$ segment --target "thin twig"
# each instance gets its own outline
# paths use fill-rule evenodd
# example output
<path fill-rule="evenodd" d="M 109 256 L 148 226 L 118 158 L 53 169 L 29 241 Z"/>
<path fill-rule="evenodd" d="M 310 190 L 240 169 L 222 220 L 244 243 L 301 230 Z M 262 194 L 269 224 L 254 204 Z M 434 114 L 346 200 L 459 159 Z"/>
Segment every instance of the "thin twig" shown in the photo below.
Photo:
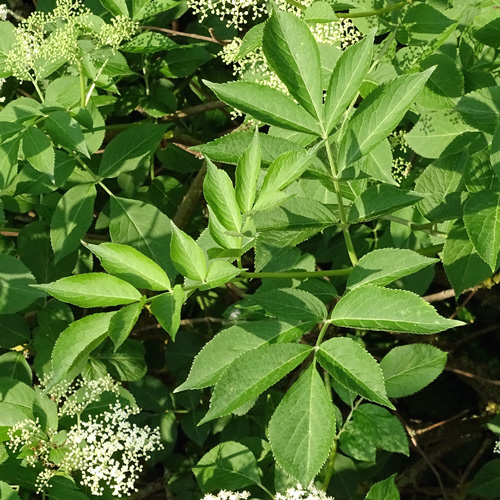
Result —
<path fill-rule="evenodd" d="M 454 342 L 453 350 L 455 350 L 461 345 L 464 343 L 468 342 L 477 338 L 483 335 L 491 332 L 500 329 L 500 323 L 496 323 L 488 326 L 469 335 L 465 338 L 458 340 Z"/>
<path fill-rule="evenodd" d="M 462 475 L 458 483 L 459 487 L 463 486 L 474 469 L 476 465 L 484 453 L 489 449 L 490 449 L 493 443 L 493 439 L 487 438 L 489 439 L 484 440 L 481 446 L 475 455 L 469 463 L 466 469 Z"/>
<path fill-rule="evenodd" d="M 183 32 L 170 29 L 166 28 L 162 28 L 153 26 L 140 26 L 140 28 L 145 30 L 161 32 L 171 36 L 179 36 L 201 40 L 216 43 L 220 45 L 225 45 L 229 44 L 233 40 L 221 40 L 216 37 L 213 31 L 213 29 L 209 29 L 210 37 L 205 36 L 192 33 Z"/>
<path fill-rule="evenodd" d="M 464 416 L 468 413 L 468 410 L 464 410 L 458 414 L 445 420 L 436 423 L 424 428 L 415 430 L 413 431 L 415 435 L 420 435 L 427 432 L 432 430 Z"/>
<path fill-rule="evenodd" d="M 227 104 L 221 101 L 209 101 L 201 104 L 197 105 L 173 112 L 160 118 L 159 121 L 163 123 L 175 121 L 196 114 L 202 113 L 208 111 L 225 108 Z"/>
<path fill-rule="evenodd" d="M 471 292 L 466 298 L 463 303 L 458 306 L 455 310 L 453 314 L 448 318 L 450 319 L 454 319 L 460 310 L 466 307 L 470 300 L 472 299 L 479 289 L 480 288 L 477 288 L 471 291 Z"/>
<path fill-rule="evenodd" d="M 458 369 L 449 367 L 446 367 L 445 370 L 448 371 L 455 373 L 459 375 L 485 383 L 492 385 L 500 386 L 500 381 L 486 378 L 475 374 Z"/>

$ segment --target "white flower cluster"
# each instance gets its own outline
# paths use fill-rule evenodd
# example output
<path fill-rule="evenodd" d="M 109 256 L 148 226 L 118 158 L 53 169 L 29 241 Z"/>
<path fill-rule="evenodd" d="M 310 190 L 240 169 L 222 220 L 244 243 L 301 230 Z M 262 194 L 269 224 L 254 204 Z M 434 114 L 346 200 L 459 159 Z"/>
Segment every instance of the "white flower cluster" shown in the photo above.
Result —
<path fill-rule="evenodd" d="M 139 413 L 140 409 L 133 409 L 128 406 L 122 407 L 118 401 L 114 406 L 110 406 L 110 410 L 72 427 L 68 433 L 65 444 L 70 450 L 64 461 L 65 467 L 69 470 L 79 470 L 82 476 L 82 484 L 88 487 L 93 495 L 103 495 L 105 484 L 111 488 L 113 496 L 127 496 L 136 491 L 135 482 L 143 468 L 139 461 L 143 459 L 148 460 L 152 452 L 162 447 L 160 441 L 161 437 L 158 429 L 153 430 L 147 426 L 141 428 L 129 421 L 130 416 Z"/>
<path fill-rule="evenodd" d="M 108 45 L 115 49 L 124 41 L 128 40 L 134 35 L 138 28 L 139 24 L 123 16 L 119 16 L 111 20 L 111 24 L 104 23 L 95 29 L 91 11 L 84 6 L 82 0 L 57 0 L 55 9 L 47 13 L 37 11 L 32 13 L 27 20 L 20 23 L 16 30 L 16 41 L 7 55 L 6 62 L 6 67 L 18 80 L 32 80 L 37 78 L 37 73 L 41 71 L 45 65 L 52 63 L 76 63 L 82 56 L 78 41 L 80 36 L 84 33 L 92 38 L 96 45 L 96 49 L 101 46 Z"/>
<path fill-rule="evenodd" d="M 77 422 L 66 431 L 58 432 L 43 432 L 38 420 L 25 420 L 12 427 L 8 432 L 9 440 L 6 445 L 14 452 L 22 452 L 28 464 L 34 466 L 39 462 L 44 468 L 38 475 L 36 483 L 37 493 L 49 487 L 49 480 L 60 472 L 68 474 L 79 472 L 82 484 L 88 487 L 93 495 L 103 495 L 105 486 L 110 487 L 113 495 L 119 497 L 129 495 L 136 490 L 135 483 L 143 467 L 139 461 L 149 459 L 152 452 L 162 448 L 160 432 L 147 426 L 140 427 L 130 421 L 130 417 L 139 413 L 140 409 L 122 405 L 118 399 L 118 386 L 108 374 L 103 379 L 92 381 L 84 379 L 80 384 L 72 385 L 66 383 L 57 388 L 57 401 L 64 399 L 59 411 L 59 415 L 77 416 Z M 98 400 L 104 392 L 112 392 L 116 397 L 116 402 L 105 411 L 95 416 L 90 416 L 85 420 L 80 420 L 80 415 L 89 404 Z M 51 459 L 51 452 L 57 448 L 60 456 L 56 464 Z"/>
<path fill-rule="evenodd" d="M 4 20 L 3 21 L 7 20 L 7 18 L 10 12 L 6 4 L 0 4 L 0 20 Z"/>
<path fill-rule="evenodd" d="M 498 453 L 500 453 L 500 440 L 498 441 L 497 441 L 493 450 L 493 452 Z"/>
<path fill-rule="evenodd" d="M 277 493 L 273 500 L 334 500 L 333 497 L 329 497 L 324 491 L 316 489 L 312 484 L 308 488 L 304 488 L 299 484 L 294 488 L 287 489 L 284 495 Z M 250 493 L 246 491 L 240 492 L 236 492 L 221 490 L 217 495 L 209 494 L 205 495 L 202 500 L 234 500 L 247 499 L 250 497 Z"/>
<path fill-rule="evenodd" d="M 285 495 L 279 494 L 276 495 L 275 500 L 334 500 L 333 497 L 329 497 L 324 491 L 318 489 L 311 485 L 307 488 L 303 488 L 299 483 L 295 488 L 291 488 L 287 489 Z"/>
<path fill-rule="evenodd" d="M 412 164 L 402 156 L 408 152 L 409 146 L 405 138 L 405 133 L 402 129 L 394 132 L 388 137 L 391 148 L 395 154 L 393 154 L 392 173 L 394 179 L 398 182 L 400 182 L 408 176 L 412 168 Z"/>
<path fill-rule="evenodd" d="M 238 492 L 234 492 L 225 490 L 221 490 L 217 495 L 209 494 L 205 495 L 202 500 L 245 500 L 250 497 L 250 493 L 246 491 L 240 493 Z"/>

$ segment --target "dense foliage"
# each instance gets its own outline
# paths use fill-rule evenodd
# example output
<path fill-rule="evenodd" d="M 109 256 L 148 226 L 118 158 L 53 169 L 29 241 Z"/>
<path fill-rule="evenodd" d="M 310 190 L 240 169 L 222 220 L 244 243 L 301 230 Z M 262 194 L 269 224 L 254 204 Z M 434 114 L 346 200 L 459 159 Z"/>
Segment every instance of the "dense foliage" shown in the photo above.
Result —
<path fill-rule="evenodd" d="M 496 0 L 351 0 L 347 2 L 282 0 L 268 3 L 251 0 L 39 0 L 33 4 L 0 5 L 0 248 L 0 499 L 159 498 L 193 500 L 256 498 L 364 500 L 500 498 L 500 459 L 495 458 L 495 435 L 500 436 L 498 337 L 498 276 L 500 244 L 500 2 Z"/>

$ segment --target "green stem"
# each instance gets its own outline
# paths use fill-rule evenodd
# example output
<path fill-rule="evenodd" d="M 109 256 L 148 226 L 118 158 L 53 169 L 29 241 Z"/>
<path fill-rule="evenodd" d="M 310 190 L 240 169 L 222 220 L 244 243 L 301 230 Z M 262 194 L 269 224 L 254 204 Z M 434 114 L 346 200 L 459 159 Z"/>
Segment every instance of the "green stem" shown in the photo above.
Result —
<path fill-rule="evenodd" d="M 86 105 L 86 91 L 85 93 L 86 83 L 85 76 L 83 72 L 83 67 L 80 60 L 77 62 L 79 74 L 80 88 L 80 105 L 83 109 Z"/>
<path fill-rule="evenodd" d="M 275 272 L 253 272 L 241 271 L 240 275 L 245 278 L 255 279 L 258 278 L 282 278 L 305 279 L 313 277 L 323 277 L 346 276 L 350 274 L 353 268 L 346 268 L 344 269 L 317 271 L 297 271 Z"/>
<path fill-rule="evenodd" d="M 34 77 L 31 81 L 42 103 L 45 101 L 44 96 L 40 88 L 39 87 L 37 82 L 35 78 Z"/>
<path fill-rule="evenodd" d="M 107 64 L 109 62 L 109 58 L 107 58 L 102 65 L 96 74 L 95 78 L 90 87 L 86 97 L 84 105 L 87 106 L 89 102 L 93 92 L 96 86 L 96 81 L 98 80 Z"/>
<path fill-rule="evenodd" d="M 327 462 L 326 467 L 325 475 L 322 487 L 324 491 L 327 491 L 332 476 L 334 471 L 334 466 L 337 453 L 337 442 L 338 441 L 334 440 L 330 454 Z"/>
<path fill-rule="evenodd" d="M 258 486 L 272 499 L 274 499 L 274 494 L 269 491 L 265 486 L 260 483 L 257 483 L 257 487 Z"/>
<path fill-rule="evenodd" d="M 337 199 L 341 221 L 341 225 L 347 250 L 350 260 L 354 267 L 357 264 L 358 260 L 349 231 L 349 225 L 347 221 L 347 215 L 345 209 L 338 179 L 338 172 L 336 167 L 328 138 L 328 135 L 323 128 L 323 137 L 332 174 L 333 178 L 334 189 Z"/>
<path fill-rule="evenodd" d="M 413 0 L 403 0 L 391 6 L 383 7 L 385 8 L 376 9 L 369 11 L 362 12 L 344 13 L 334 13 L 339 18 L 347 18 L 351 19 L 356 18 L 361 18 L 382 15 L 398 9 L 403 7 L 408 4 L 411 4 Z"/>
<path fill-rule="evenodd" d="M 98 177 L 85 163 L 80 157 L 72 152 L 70 152 L 71 156 L 89 173 L 93 176 L 94 180 L 110 197 L 115 198 L 115 196 L 105 185 Z"/>
<path fill-rule="evenodd" d="M 323 324 L 317 339 L 315 346 L 316 347 L 320 346 L 328 328 L 330 325 L 331 324 L 327 321 L 326 320 Z"/>

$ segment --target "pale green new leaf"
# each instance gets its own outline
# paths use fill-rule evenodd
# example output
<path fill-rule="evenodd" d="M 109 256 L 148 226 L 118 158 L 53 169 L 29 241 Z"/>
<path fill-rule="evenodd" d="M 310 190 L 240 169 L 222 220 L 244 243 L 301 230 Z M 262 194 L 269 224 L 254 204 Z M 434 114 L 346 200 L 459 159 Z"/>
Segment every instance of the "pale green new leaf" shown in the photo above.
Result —
<path fill-rule="evenodd" d="M 142 288 L 157 291 L 163 291 L 171 288 L 170 280 L 164 270 L 152 260 L 134 248 L 128 245 L 113 243 L 102 243 L 98 245 L 90 244 L 85 245 L 94 254 L 98 257 L 103 268 L 109 273 L 129 283 L 137 288 Z"/>
<path fill-rule="evenodd" d="M 319 362 L 330 374 L 335 382 L 344 388 L 357 394 L 368 400 L 393 408 L 393 406 L 387 397 L 382 372 L 376 360 L 357 342 L 348 338 L 333 338 L 321 344 L 317 352 L 317 358 Z"/>
<path fill-rule="evenodd" d="M 286 343 L 282 344 L 265 345 L 257 349 L 245 352 L 234 362 L 229 366 L 218 381 L 213 392 L 209 410 L 200 423 L 201 424 L 222 416 L 230 414 L 246 403 L 252 400 L 277 382 L 300 364 L 310 353 L 312 348 L 306 345 Z"/>
<path fill-rule="evenodd" d="M 304 151 L 289 151 L 279 156 L 270 166 L 267 172 L 261 189 L 260 196 L 268 192 L 276 192 L 284 189 L 304 173 L 314 159 L 313 155 Z"/>
<path fill-rule="evenodd" d="M 227 230 L 239 232 L 241 228 L 241 215 L 236 198 L 235 191 L 231 180 L 226 172 L 217 168 L 207 157 L 207 173 L 204 180 L 203 189 L 205 198 L 208 204 L 213 211 L 220 222 Z"/>
<path fill-rule="evenodd" d="M 181 285 L 176 285 L 173 289 L 171 293 L 164 293 L 152 299 L 151 304 L 151 311 L 156 317 L 160 324 L 171 337 L 174 340 L 180 325 L 182 307 L 186 299 L 186 295 Z"/>
<path fill-rule="evenodd" d="M 411 345 L 398 346 L 389 351 L 380 362 L 380 366 L 384 374 L 385 384 L 388 396 L 395 398 L 403 397 L 411 395 L 419 391 L 428 385 L 438 377 L 444 369 L 447 359 L 447 354 L 433 346 L 425 344 L 409 344 Z"/>
<path fill-rule="evenodd" d="M 88 356 L 107 336 L 110 321 L 115 312 L 109 312 L 90 315 L 74 322 L 60 334 L 54 346 L 51 359 L 52 367 L 52 374 L 46 389 L 49 389 L 64 379 L 72 369 L 88 357 Z"/>
<path fill-rule="evenodd" d="M 122 132 L 117 136 L 106 146 L 99 168 L 99 177 L 106 178 L 116 177 L 122 173 L 131 171 L 137 169 L 142 162 L 149 156 L 153 154 L 165 131 L 165 127 L 155 124 L 147 123 L 137 127 L 131 128 Z"/>
<path fill-rule="evenodd" d="M 70 303 L 83 308 L 100 307 L 105 307 L 129 304 L 141 300 L 141 295 L 137 289 L 125 281 L 105 273 L 88 273 L 62 278 L 52 283 L 34 286 L 43 290 L 61 301 Z"/>
<path fill-rule="evenodd" d="M 401 76 L 387 83 L 381 85 L 371 92 L 362 102 L 350 120 L 345 134 L 341 141 L 339 155 L 339 171 L 343 170 L 347 166 L 356 161 L 369 152 L 379 143 L 388 136 L 391 131 L 398 125 L 431 74 L 432 68 L 421 73 Z"/>
<path fill-rule="evenodd" d="M 115 352 L 123 343 L 128 337 L 136 323 L 142 309 L 142 305 L 139 301 L 138 303 L 133 303 L 125 307 L 120 308 L 112 317 L 110 321 L 108 335 L 113 342 Z"/>
<path fill-rule="evenodd" d="M 27 161 L 38 171 L 48 175 L 54 182 L 54 174 L 55 154 L 54 149 L 50 141 L 44 133 L 40 129 L 35 126 L 32 126 L 27 129 L 23 136 L 23 152 Z"/>
<path fill-rule="evenodd" d="M 375 250 L 363 256 L 353 269 L 348 278 L 347 285 L 347 289 L 353 289 L 362 285 L 371 284 L 373 285 L 384 286 L 397 280 L 405 276 L 410 275 L 428 266 L 437 263 L 438 259 L 423 256 L 409 249 L 384 248 Z"/>
<path fill-rule="evenodd" d="M 96 196 L 96 189 L 94 184 L 90 183 L 88 184 L 79 184 L 69 189 L 60 199 L 54 211 L 51 221 L 50 238 L 56 264 L 64 257 L 77 249 L 93 220 L 93 213 L 94 203 Z"/>
<path fill-rule="evenodd" d="M 479 256 L 470 240 L 462 221 L 456 221 L 448 233 L 444 246 L 442 260 L 445 272 L 450 283 L 455 291 L 456 296 L 459 296 L 463 291 L 480 283 L 490 277 L 492 273 L 490 268 L 483 259 Z"/>
<path fill-rule="evenodd" d="M 407 191 L 391 185 L 383 184 L 378 184 L 363 191 L 360 196 L 356 198 L 349 211 L 348 218 L 349 223 L 353 223 L 370 220 L 388 214 L 405 207 L 415 204 L 425 196 L 413 191 Z"/>
<path fill-rule="evenodd" d="M 463 325 L 461 321 L 452 320 L 441 317 L 430 304 L 417 295 L 409 291 L 384 288 L 372 285 L 364 285 L 351 291 L 342 297 L 331 314 L 331 322 L 338 326 L 361 329 L 424 334 L 438 333 L 447 329 Z"/>
<path fill-rule="evenodd" d="M 256 197 L 257 183 L 260 171 L 261 163 L 261 153 L 258 128 L 256 128 L 252 141 L 239 160 L 235 172 L 235 194 L 241 213 L 249 212 L 252 208 Z"/>
<path fill-rule="evenodd" d="M 197 465 L 193 467 L 193 471 L 202 491 L 206 493 L 218 489 L 223 489 L 238 490 L 256 484 L 260 484 L 260 477 L 255 457 L 249 449 L 242 444 L 232 441 L 226 441 L 213 448 L 201 458 Z"/>
<path fill-rule="evenodd" d="M 264 345 L 278 342 L 290 342 L 303 335 L 312 324 L 295 325 L 275 320 L 264 320 L 235 325 L 220 332 L 204 346 L 194 360 L 187 380 L 177 388 L 174 392 L 193 389 L 200 389 L 215 384 L 225 370 L 233 361 L 244 353 L 258 348 Z"/>
<path fill-rule="evenodd" d="M 265 123 L 289 130 L 303 132 L 315 135 L 321 135 L 319 124 L 309 113 L 299 106 L 289 97 L 278 90 L 265 85 L 251 82 L 238 81 L 220 84 L 205 82 L 210 89 L 216 94 L 219 99 Z"/>
<path fill-rule="evenodd" d="M 296 479 L 302 484 L 310 484 L 328 458 L 332 444 L 335 438 L 335 414 L 332 401 L 313 362 L 287 392 L 274 413 L 269 423 L 268 432 L 270 445 L 277 463 L 286 473 Z"/>
<path fill-rule="evenodd" d="M 314 295 L 304 290 L 292 288 L 282 288 L 264 291 L 257 291 L 251 298 L 267 312 L 276 317 L 283 320 L 314 321 L 318 322 L 326 319 L 328 313 L 325 306 L 321 300 Z"/>
<path fill-rule="evenodd" d="M 172 222 L 172 237 L 170 246 L 170 250 L 172 261 L 175 267 L 183 276 L 196 281 L 204 281 L 207 274 L 207 265 L 205 256 L 203 251 L 191 237 L 178 228 Z"/>
<path fill-rule="evenodd" d="M 480 257 L 488 264 L 493 272 L 497 269 L 498 254 L 500 250 L 500 194 L 495 192 L 487 191 L 482 191 L 470 195 L 464 206 L 464 210 L 463 219 L 470 239 Z"/>
<path fill-rule="evenodd" d="M 333 129 L 348 106 L 356 95 L 369 69 L 372 57 L 373 43 L 373 34 L 370 34 L 361 41 L 343 51 L 333 70 L 326 96 L 323 117 L 325 128 L 328 133 Z"/>
<path fill-rule="evenodd" d="M 321 79 L 320 53 L 316 42 L 308 25 L 294 14 L 276 9 L 264 27 L 262 43 L 264 53 L 268 63 L 288 89 L 291 95 L 315 118 L 321 119 L 323 98 Z"/>

